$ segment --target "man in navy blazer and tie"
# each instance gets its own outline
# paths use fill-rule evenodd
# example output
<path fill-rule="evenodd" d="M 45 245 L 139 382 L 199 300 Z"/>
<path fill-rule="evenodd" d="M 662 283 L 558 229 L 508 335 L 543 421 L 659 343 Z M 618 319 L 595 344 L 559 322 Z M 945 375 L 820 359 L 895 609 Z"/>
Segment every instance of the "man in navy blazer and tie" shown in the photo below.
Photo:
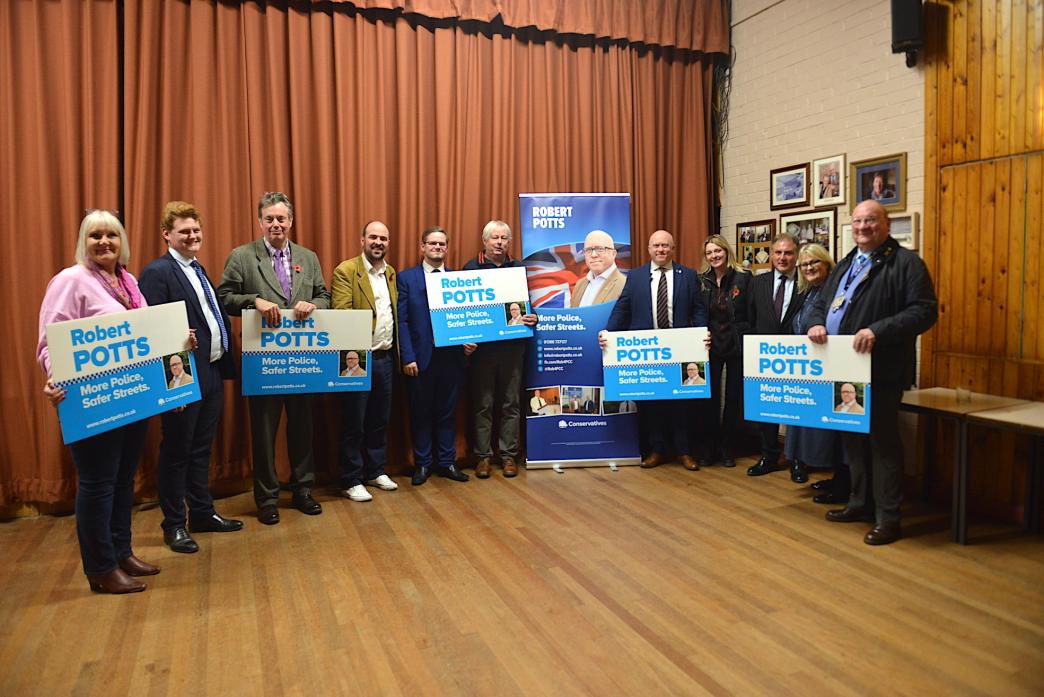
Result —
<path fill-rule="evenodd" d="M 797 240 L 790 234 L 782 233 L 774 240 L 771 249 L 772 272 L 758 275 L 751 281 L 748 306 L 749 334 L 792 334 L 793 319 L 804 302 L 805 294 L 798 291 L 796 266 L 798 249 Z M 748 476 L 760 476 L 779 469 L 778 461 L 781 451 L 778 425 L 773 423 L 758 423 L 761 445 L 761 460 L 747 471 Z M 808 482 L 808 474 L 803 464 L 795 461 L 791 469 L 791 480 L 797 483 Z"/>
<path fill-rule="evenodd" d="M 411 414 L 410 423 L 414 454 L 414 471 L 411 482 L 415 487 L 424 484 L 432 472 L 456 481 L 464 482 L 470 478 L 456 466 L 456 410 L 461 386 L 465 378 L 465 357 L 475 350 L 476 344 L 435 348 L 426 288 L 426 275 L 448 271 L 444 262 L 448 249 L 448 236 L 444 229 L 434 226 L 424 230 L 421 239 L 422 264 L 399 272 L 397 302 L 400 345 L 400 357 L 410 403 Z"/>
<path fill-rule="evenodd" d="M 672 234 L 665 230 L 656 230 L 649 239 L 650 264 L 633 270 L 628 274 L 623 290 L 610 315 L 606 330 L 613 331 L 680 328 L 707 326 L 707 312 L 699 292 L 700 285 L 695 271 L 673 261 L 675 244 Z M 669 461 L 667 453 L 672 452 L 687 469 L 695 471 L 700 468 L 691 454 L 688 424 L 689 410 L 672 400 L 651 400 L 641 402 L 639 413 L 649 437 L 650 453 L 642 460 L 641 467 L 650 468 Z M 606 338 L 600 335 L 600 344 L 605 348 Z"/>
<path fill-rule="evenodd" d="M 202 400 L 162 414 L 162 437 L 157 468 L 157 486 L 163 518 L 164 541 L 174 552 L 193 553 L 200 548 L 188 532 L 232 532 L 244 527 L 241 521 L 224 518 L 216 513 L 208 486 L 211 451 L 224 400 L 223 380 L 234 378 L 234 363 L 229 350 L 230 324 L 226 313 L 217 301 L 215 289 L 196 257 L 202 245 L 203 234 L 198 210 L 190 203 L 175 200 L 163 207 L 161 233 L 168 246 L 168 252 L 144 268 L 139 277 L 139 287 L 150 306 L 184 300 L 190 327 L 195 331 L 198 342 L 193 352 Z"/>

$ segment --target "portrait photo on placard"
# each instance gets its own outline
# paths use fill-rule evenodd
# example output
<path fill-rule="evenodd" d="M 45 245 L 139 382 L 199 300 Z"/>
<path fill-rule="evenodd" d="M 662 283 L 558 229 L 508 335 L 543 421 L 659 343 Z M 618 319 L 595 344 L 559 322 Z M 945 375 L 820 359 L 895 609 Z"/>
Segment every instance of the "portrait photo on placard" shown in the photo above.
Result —
<path fill-rule="evenodd" d="M 865 414 L 865 383 L 841 382 L 834 382 L 834 401 L 835 405 L 833 411 L 836 413 Z"/>

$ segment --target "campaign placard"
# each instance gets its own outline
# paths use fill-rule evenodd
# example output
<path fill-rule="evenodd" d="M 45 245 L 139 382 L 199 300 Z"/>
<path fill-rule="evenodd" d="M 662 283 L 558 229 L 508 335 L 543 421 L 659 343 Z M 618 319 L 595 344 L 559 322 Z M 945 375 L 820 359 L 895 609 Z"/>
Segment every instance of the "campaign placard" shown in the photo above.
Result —
<path fill-rule="evenodd" d="M 868 433 L 871 421 L 870 407 L 871 387 L 871 353 L 857 353 L 852 347 L 853 337 L 849 335 L 830 336 L 826 344 L 817 345 L 805 336 L 777 335 L 749 335 L 744 338 L 744 412 L 747 420 L 862 433 Z"/>
<path fill-rule="evenodd" d="M 486 269 L 425 274 L 427 293 L 435 346 L 448 346 L 532 337 L 534 329 L 522 323 L 522 316 L 530 312 L 529 296 L 525 269 L 520 267 L 502 269 Z"/>
<path fill-rule="evenodd" d="M 710 388 L 707 379 L 708 353 L 705 343 L 708 331 L 705 327 L 658 330 L 606 332 L 607 344 L 603 354 L 603 368 L 606 400 L 660 400 L 710 398 Z"/>
<path fill-rule="evenodd" d="M 68 391 L 66 397 L 57 407 L 64 443 L 75 442 L 201 399 L 199 387 L 194 378 L 196 372 L 194 358 L 188 347 L 189 329 L 184 301 L 50 324 L 46 328 L 54 384 Z"/>
<path fill-rule="evenodd" d="M 243 395 L 265 395 L 328 392 L 369 391 L 371 387 L 371 377 L 368 369 L 372 342 L 372 313 L 367 310 L 315 310 L 305 319 L 294 319 L 294 310 L 280 310 L 281 320 L 278 326 L 271 325 L 266 317 L 254 309 L 242 312 L 243 368 Z"/>

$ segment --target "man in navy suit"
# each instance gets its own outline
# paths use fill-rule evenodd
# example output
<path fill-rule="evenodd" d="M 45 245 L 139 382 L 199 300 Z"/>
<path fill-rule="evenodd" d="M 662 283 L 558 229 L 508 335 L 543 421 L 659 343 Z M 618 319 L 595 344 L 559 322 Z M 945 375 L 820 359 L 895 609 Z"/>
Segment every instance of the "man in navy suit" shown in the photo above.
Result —
<path fill-rule="evenodd" d="M 440 226 L 424 229 L 421 239 L 422 264 L 400 272 L 397 279 L 398 293 L 397 300 L 401 361 L 411 408 L 411 433 L 413 444 L 415 469 L 411 480 L 414 487 L 426 483 L 434 465 L 436 474 L 462 483 L 470 478 L 456 466 L 455 432 L 457 402 L 465 374 L 465 357 L 475 350 L 476 344 L 435 348 L 426 288 L 426 275 L 448 271 L 444 262 L 448 249 L 448 235 Z"/>
<path fill-rule="evenodd" d="M 139 277 L 139 287 L 150 306 L 184 300 L 190 326 L 195 332 L 198 343 L 193 353 L 202 400 L 162 414 L 162 438 L 157 469 L 157 485 L 163 520 L 164 541 L 174 552 L 193 553 L 200 549 L 188 532 L 229 532 L 243 528 L 242 521 L 224 518 L 216 513 L 208 486 L 211 449 L 224 401 L 223 380 L 234 377 L 234 364 L 229 350 L 230 324 L 226 313 L 217 301 L 214 287 L 196 257 L 204 241 L 199 212 L 190 203 L 175 201 L 165 205 L 162 215 L 161 233 L 168 245 L 168 252 L 145 267 Z"/>
<path fill-rule="evenodd" d="M 672 234 L 665 230 L 656 230 L 649 239 L 650 265 L 633 270 L 629 273 L 622 292 L 611 313 L 606 327 L 607 331 L 662 329 L 707 326 L 707 312 L 699 292 L 700 285 L 695 271 L 673 261 L 675 244 Z M 652 468 L 669 461 L 666 452 L 673 451 L 685 468 L 694 471 L 700 468 L 691 453 L 687 420 L 690 411 L 670 400 L 651 400 L 642 402 L 639 413 L 649 436 L 651 452 L 642 460 L 641 467 Z M 605 348 L 606 338 L 600 335 L 600 344 Z"/>
<path fill-rule="evenodd" d="M 748 313 L 750 334 L 793 334 L 793 319 L 800 309 L 804 301 L 805 293 L 798 291 L 796 266 L 798 250 L 797 240 L 787 232 L 776 237 L 771 247 L 772 272 L 758 275 L 750 282 Z M 773 423 L 758 423 L 761 445 L 761 460 L 747 471 L 748 476 L 760 476 L 779 469 L 778 461 L 781 451 L 778 435 L 779 427 Z M 791 479 L 796 483 L 808 482 L 807 469 L 798 460 L 791 465 Z"/>

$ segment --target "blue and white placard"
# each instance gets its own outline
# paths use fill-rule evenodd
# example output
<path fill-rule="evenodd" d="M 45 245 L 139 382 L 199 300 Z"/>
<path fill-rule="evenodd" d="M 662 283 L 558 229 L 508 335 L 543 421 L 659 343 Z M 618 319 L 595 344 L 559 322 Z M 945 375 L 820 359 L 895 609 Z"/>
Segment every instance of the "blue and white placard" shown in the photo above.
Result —
<path fill-rule="evenodd" d="M 864 433 L 868 433 L 871 421 L 870 406 L 871 353 L 857 353 L 852 347 L 853 337 L 849 335 L 831 335 L 825 345 L 817 345 L 805 336 L 777 335 L 749 335 L 744 338 L 744 407 L 746 420 Z"/>
<path fill-rule="evenodd" d="M 54 384 L 68 391 L 66 397 L 57 407 L 64 443 L 75 442 L 201 399 L 198 383 L 194 380 L 195 362 L 188 345 L 189 329 L 184 301 L 174 303 L 56 323 L 47 326 L 46 331 Z M 175 381 L 172 371 L 179 377 Z"/>
<path fill-rule="evenodd" d="M 372 313 L 367 310 L 315 310 L 306 319 L 294 319 L 294 310 L 280 310 L 281 320 L 279 327 L 270 325 L 266 317 L 254 309 L 242 312 L 243 366 L 243 395 L 259 395 L 327 392 L 369 391 L 371 386 L 369 350 L 372 346 Z"/>
<path fill-rule="evenodd" d="M 603 369 L 606 400 L 657 400 L 709 398 L 710 390 L 707 380 L 708 353 L 704 341 L 707 335 L 706 327 L 659 330 L 648 330 L 617 332 L 606 332 L 607 346 L 603 354 Z"/>
<path fill-rule="evenodd" d="M 521 267 L 502 269 L 488 269 L 425 274 L 427 293 L 435 346 L 448 346 L 532 337 L 534 329 L 521 323 L 521 316 L 529 313 L 529 293 L 526 280 L 526 269 Z"/>

